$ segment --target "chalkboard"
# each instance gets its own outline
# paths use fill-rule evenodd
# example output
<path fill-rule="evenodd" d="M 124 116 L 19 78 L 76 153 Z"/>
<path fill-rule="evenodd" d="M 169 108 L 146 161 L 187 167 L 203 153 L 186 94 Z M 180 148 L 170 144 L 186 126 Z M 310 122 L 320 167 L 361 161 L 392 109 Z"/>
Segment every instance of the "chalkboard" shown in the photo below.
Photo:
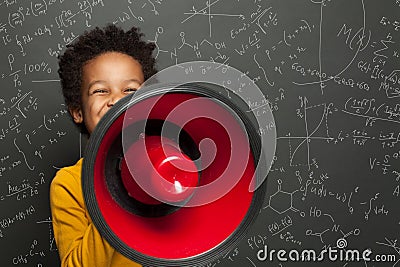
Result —
<path fill-rule="evenodd" d="M 258 218 L 239 246 L 208 266 L 397 266 L 400 256 L 400 122 L 400 0 L 354 0 L 270 0 L 217 0 L 197 1 L 129 0 L 125 1 L 95 0 L 68 1 L 60 0 L 5 0 L 0 3 L 0 210 L 0 266 L 59 266 L 58 254 L 52 230 L 49 203 L 49 185 L 57 169 L 73 164 L 82 156 L 87 140 L 80 134 L 71 121 L 64 105 L 59 82 L 57 56 L 84 31 L 112 22 L 126 29 L 134 25 L 140 27 L 147 40 L 155 43 L 159 70 L 188 61 L 209 61 L 237 69 L 247 75 L 266 95 L 261 99 L 249 99 L 248 104 L 255 113 L 262 114 L 269 107 L 273 112 L 275 122 L 260 126 L 259 135 L 275 129 L 277 137 L 274 161 L 267 180 L 267 196 Z M 357 250 L 361 252 L 368 250 L 371 261 L 339 258 L 333 260 L 325 257 L 323 261 L 314 263 L 288 258 L 296 251 L 314 250 L 318 252 L 329 248 L 342 251 Z M 269 258 L 271 250 L 287 252 L 280 261 L 276 252 Z"/>

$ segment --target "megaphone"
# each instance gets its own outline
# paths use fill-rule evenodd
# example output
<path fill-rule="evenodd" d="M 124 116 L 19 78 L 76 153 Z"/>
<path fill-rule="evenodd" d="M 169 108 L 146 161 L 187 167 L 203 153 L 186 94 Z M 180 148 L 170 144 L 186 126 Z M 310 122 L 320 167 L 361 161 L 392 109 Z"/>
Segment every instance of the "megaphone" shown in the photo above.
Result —
<path fill-rule="evenodd" d="M 217 259 L 238 245 L 259 213 L 266 194 L 264 173 L 258 173 L 257 165 L 268 164 L 262 154 L 260 134 L 253 114 L 248 112 L 248 105 L 241 99 L 232 95 L 227 98 L 223 87 L 204 83 L 186 83 L 177 85 L 169 84 L 154 84 L 141 89 L 133 95 L 122 99 L 103 116 L 89 140 L 85 153 L 82 172 L 82 183 L 85 202 L 93 222 L 101 234 L 115 249 L 128 258 L 145 266 L 201 266 Z"/>

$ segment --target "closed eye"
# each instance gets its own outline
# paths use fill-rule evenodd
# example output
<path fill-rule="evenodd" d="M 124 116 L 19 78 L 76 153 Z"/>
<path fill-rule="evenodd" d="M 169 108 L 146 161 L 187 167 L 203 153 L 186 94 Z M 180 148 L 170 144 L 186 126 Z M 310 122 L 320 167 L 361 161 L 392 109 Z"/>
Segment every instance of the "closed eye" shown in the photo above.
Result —
<path fill-rule="evenodd" d="M 96 89 L 91 93 L 94 94 L 103 94 L 108 92 L 108 90 L 106 89 Z"/>
<path fill-rule="evenodd" d="M 137 90 L 137 88 L 136 88 L 129 87 L 125 89 L 124 92 L 130 93 L 138 91 Z"/>

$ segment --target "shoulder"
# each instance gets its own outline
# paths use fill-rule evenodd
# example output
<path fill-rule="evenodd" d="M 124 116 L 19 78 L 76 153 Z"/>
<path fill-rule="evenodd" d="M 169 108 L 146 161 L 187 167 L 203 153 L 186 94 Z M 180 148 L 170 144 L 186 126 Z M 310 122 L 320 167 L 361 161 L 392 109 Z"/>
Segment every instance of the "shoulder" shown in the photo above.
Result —
<path fill-rule="evenodd" d="M 81 172 L 82 166 L 83 158 L 81 158 L 73 165 L 72 166 L 64 167 L 57 171 L 56 176 L 56 177 L 62 175 L 70 175 L 74 177 L 81 176 Z"/>
<path fill-rule="evenodd" d="M 50 188 L 51 191 L 58 191 L 61 189 L 68 191 L 79 191 L 81 187 L 81 177 L 82 163 L 83 159 L 82 158 L 77 161 L 75 165 L 70 166 L 62 168 L 59 170 L 57 172 L 51 183 Z"/>

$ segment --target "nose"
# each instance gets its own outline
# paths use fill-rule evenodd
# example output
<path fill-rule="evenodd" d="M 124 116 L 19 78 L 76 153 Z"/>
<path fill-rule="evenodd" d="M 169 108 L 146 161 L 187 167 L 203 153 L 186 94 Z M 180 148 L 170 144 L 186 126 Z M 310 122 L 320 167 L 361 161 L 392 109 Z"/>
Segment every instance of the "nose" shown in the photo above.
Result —
<path fill-rule="evenodd" d="M 124 97 L 124 94 L 117 92 L 115 93 L 111 93 L 108 100 L 107 105 L 110 107 L 114 106 L 120 99 Z"/>

